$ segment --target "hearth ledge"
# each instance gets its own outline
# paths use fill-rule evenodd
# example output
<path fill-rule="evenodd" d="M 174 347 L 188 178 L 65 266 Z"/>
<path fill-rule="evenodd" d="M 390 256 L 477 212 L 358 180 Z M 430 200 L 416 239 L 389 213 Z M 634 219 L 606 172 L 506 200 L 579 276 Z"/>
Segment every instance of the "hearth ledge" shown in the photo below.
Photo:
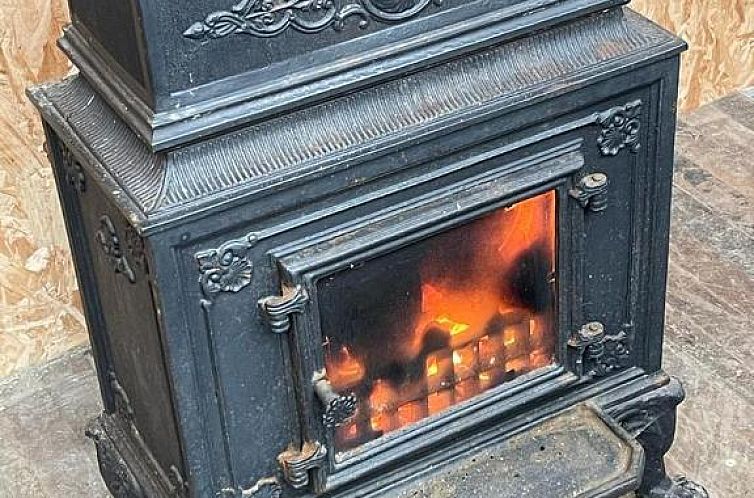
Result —
<path fill-rule="evenodd" d="M 545 434 L 541 427 L 549 425 L 556 427 L 577 412 L 582 416 L 570 419 L 576 424 L 584 424 L 584 419 L 589 419 L 588 428 L 596 430 L 608 431 L 620 440 L 624 450 L 632 452 L 632 463 L 623 467 L 624 471 L 573 494 L 568 496 L 616 498 L 628 495 L 644 498 L 709 498 L 705 488 L 681 476 L 672 478 L 665 474 L 663 457 L 672 444 L 674 436 L 676 406 L 685 398 L 681 382 L 661 371 L 654 374 L 641 376 L 621 385 L 611 388 L 589 401 L 584 401 L 564 409 L 534 424 L 524 425 L 513 431 L 511 438 L 478 447 L 477 454 L 468 454 L 453 463 L 438 465 L 446 469 L 438 470 L 435 466 L 431 476 L 425 477 L 420 473 L 392 482 L 382 481 L 382 487 L 375 485 L 361 490 L 359 495 L 368 498 L 443 498 L 449 496 L 475 496 L 516 497 L 524 495 L 521 491 L 522 482 L 532 482 L 531 477 L 518 472 L 522 478 L 509 478 L 517 473 L 498 469 L 487 478 L 479 471 L 492 465 L 484 459 L 510 443 L 529 437 L 529 444 L 534 450 L 526 452 L 515 448 L 510 459 L 499 460 L 500 464 L 514 466 L 523 461 L 544 457 L 549 445 L 537 444 L 532 434 Z M 565 469 L 575 463 L 568 459 L 583 458 L 583 452 L 575 451 L 579 444 L 571 446 L 564 442 L 559 448 L 565 461 L 550 458 L 561 470 L 543 472 L 539 466 L 532 472 L 540 477 L 532 480 L 546 486 L 554 481 L 559 487 L 566 479 L 585 474 L 580 472 L 568 473 Z M 548 489 L 530 489 L 527 496 L 553 496 Z M 463 488 L 460 495 L 454 495 L 454 486 L 463 484 L 472 488 Z M 451 482 L 455 471 L 460 477 L 458 482 Z M 505 486 L 511 486 L 510 494 L 505 494 Z M 507 479 L 495 480 L 498 475 L 505 475 Z M 574 425 L 569 425 L 569 432 L 573 432 Z M 548 407 L 542 407 L 543 412 L 548 412 Z M 343 497 L 350 491 L 343 490 Z"/>

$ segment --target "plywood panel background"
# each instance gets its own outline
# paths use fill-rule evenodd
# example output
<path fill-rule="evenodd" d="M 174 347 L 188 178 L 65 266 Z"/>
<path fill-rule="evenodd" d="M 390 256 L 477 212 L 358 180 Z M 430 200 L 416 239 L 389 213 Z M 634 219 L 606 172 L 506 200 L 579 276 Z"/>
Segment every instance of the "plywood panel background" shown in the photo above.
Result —
<path fill-rule="evenodd" d="M 26 366 L 42 362 L 87 339 L 77 294 L 75 278 L 67 247 L 67 242 L 52 175 L 42 148 L 43 136 L 36 113 L 24 94 L 24 87 L 37 82 L 59 77 L 68 72 L 68 63 L 54 45 L 61 26 L 67 19 L 65 0 L 0 0 L 0 377 Z"/>
<path fill-rule="evenodd" d="M 754 0 L 633 0 L 631 7 L 685 39 L 691 48 L 683 57 L 682 79 L 680 98 L 680 109 L 691 110 L 738 89 L 754 85 Z"/>
<path fill-rule="evenodd" d="M 53 182 L 42 147 L 42 134 L 36 113 L 24 96 L 24 88 L 31 84 L 61 77 L 69 71 L 69 65 L 54 44 L 67 17 L 66 0 L 0 0 L 0 378 L 22 368 L 43 362 L 86 340 L 86 334 L 62 220 Z M 681 109 L 690 109 L 744 86 L 754 85 L 754 0 L 634 0 L 633 7 L 688 40 L 693 48 L 684 58 L 683 87 L 681 93 Z"/>

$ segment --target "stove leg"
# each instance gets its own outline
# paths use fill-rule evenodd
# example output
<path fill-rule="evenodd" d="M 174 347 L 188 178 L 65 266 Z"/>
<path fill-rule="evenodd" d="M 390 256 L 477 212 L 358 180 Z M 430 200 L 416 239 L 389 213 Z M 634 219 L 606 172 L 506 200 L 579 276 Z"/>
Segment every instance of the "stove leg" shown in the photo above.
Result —
<path fill-rule="evenodd" d="M 671 447 L 674 439 L 676 422 L 676 407 L 673 406 L 639 434 L 637 439 L 644 449 L 646 459 L 644 475 L 639 495 L 644 498 L 708 498 L 707 491 L 701 486 L 682 476 L 669 477 L 666 473 L 664 461 L 664 455 Z"/>
<path fill-rule="evenodd" d="M 677 407 L 683 400 L 685 395 L 681 382 L 661 372 L 652 380 L 655 387 L 647 390 L 637 396 L 630 394 L 619 401 L 612 402 L 607 410 L 609 414 L 627 430 L 643 447 L 645 454 L 645 468 L 641 486 L 637 495 L 643 498 L 708 498 L 708 493 L 703 487 L 681 476 L 671 478 L 667 475 L 664 460 L 664 456 L 672 445 L 675 436 Z"/>
<path fill-rule="evenodd" d="M 148 498 L 146 494 L 110 438 L 101 426 L 98 420 L 93 420 L 86 431 L 86 435 L 95 442 L 97 458 L 101 474 L 106 486 L 114 498 Z"/>

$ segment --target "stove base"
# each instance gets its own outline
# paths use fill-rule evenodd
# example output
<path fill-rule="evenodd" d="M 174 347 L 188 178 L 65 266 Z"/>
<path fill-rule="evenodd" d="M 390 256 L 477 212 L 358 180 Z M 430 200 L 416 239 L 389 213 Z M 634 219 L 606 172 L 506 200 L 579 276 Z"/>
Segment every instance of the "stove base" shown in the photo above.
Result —
<path fill-rule="evenodd" d="M 646 376 L 565 409 L 543 407 L 543 413 L 558 413 L 535 423 L 521 424 L 506 441 L 498 441 L 444 467 L 432 467 L 409 482 L 381 483 L 366 491 L 335 493 L 334 498 L 350 498 L 357 496 L 367 498 L 451 498 L 459 496 L 472 496 L 501 498 L 522 496 L 549 497 L 555 492 L 582 498 L 615 498 L 635 495 L 644 498 L 709 498 L 706 489 L 684 477 L 670 477 L 666 475 L 663 457 L 672 445 L 675 431 L 676 408 L 685 396 L 679 380 L 660 374 Z M 151 468 L 143 463 L 152 460 L 140 454 L 145 448 L 134 447 L 133 440 L 116 414 L 105 413 L 92 423 L 87 433 L 95 441 L 101 472 L 108 488 L 116 498 L 177 498 L 185 495 L 185 486 L 164 475 L 156 464 Z M 223 490 L 222 498 L 282 498 L 302 495 L 291 489 L 281 487 L 274 478 L 246 490 Z"/>

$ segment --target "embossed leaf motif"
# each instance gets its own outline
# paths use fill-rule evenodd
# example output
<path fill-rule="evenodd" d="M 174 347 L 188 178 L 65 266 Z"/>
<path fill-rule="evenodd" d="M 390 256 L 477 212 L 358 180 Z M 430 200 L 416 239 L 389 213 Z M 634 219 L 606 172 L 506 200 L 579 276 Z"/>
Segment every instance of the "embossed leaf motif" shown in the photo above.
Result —
<path fill-rule="evenodd" d="M 334 7 L 333 0 L 243 0 L 231 7 L 230 11 L 219 11 L 208 14 L 204 21 L 195 22 L 182 34 L 186 37 L 194 39 L 217 38 L 222 38 L 232 34 L 246 34 L 264 37 L 273 36 L 283 31 L 290 25 L 303 32 L 311 32 L 323 29 L 334 22 L 336 12 Z"/>
<path fill-rule="evenodd" d="M 112 221 L 109 216 L 103 215 L 100 219 L 100 229 L 96 232 L 95 237 L 105 255 L 109 260 L 111 265 L 116 273 L 125 275 L 128 280 L 132 283 L 136 283 L 136 277 L 129 262 L 124 254 L 120 238 Z"/>
<path fill-rule="evenodd" d="M 188 38 L 197 39 L 201 39 L 209 35 L 209 29 L 208 25 L 203 22 L 194 22 L 189 28 L 184 31 L 183 36 Z"/>

